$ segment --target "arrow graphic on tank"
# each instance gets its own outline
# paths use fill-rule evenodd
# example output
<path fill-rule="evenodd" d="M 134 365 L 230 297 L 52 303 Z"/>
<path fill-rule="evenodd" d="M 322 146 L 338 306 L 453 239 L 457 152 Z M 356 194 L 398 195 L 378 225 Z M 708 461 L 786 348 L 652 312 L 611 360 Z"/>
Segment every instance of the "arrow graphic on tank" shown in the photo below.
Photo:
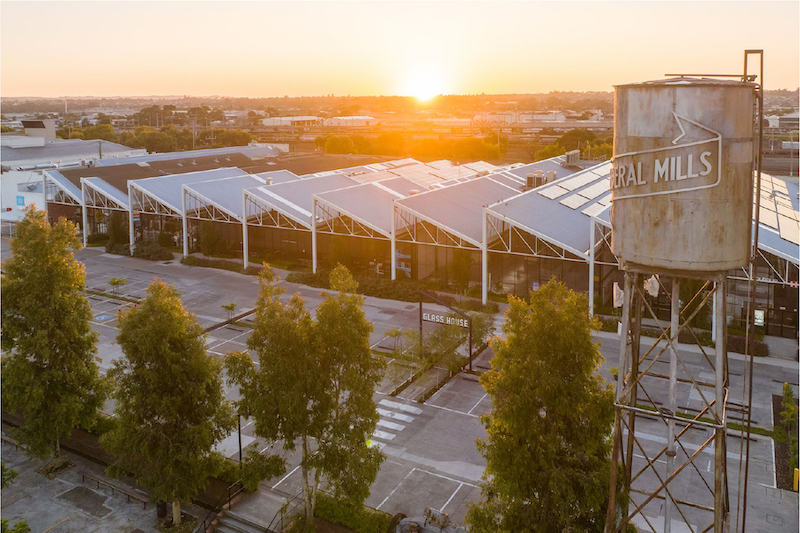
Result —
<path fill-rule="evenodd" d="M 613 166 L 610 176 L 610 188 L 614 191 L 613 200 L 680 193 L 716 187 L 721 180 L 722 137 L 720 133 L 697 122 L 673 112 L 673 116 L 680 132 L 672 141 L 672 145 L 640 151 L 628 152 L 615 155 L 612 159 Z M 693 125 L 711 136 L 709 138 L 680 143 L 688 134 L 683 122 Z"/>

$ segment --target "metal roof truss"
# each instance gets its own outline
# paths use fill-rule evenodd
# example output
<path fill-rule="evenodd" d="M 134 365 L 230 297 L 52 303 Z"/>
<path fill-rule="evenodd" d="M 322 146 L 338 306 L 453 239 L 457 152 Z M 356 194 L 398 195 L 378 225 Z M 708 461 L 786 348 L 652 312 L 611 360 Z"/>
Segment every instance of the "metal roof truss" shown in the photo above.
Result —
<path fill-rule="evenodd" d="M 183 190 L 185 205 L 185 213 L 188 218 L 210 221 L 229 222 L 241 222 L 237 216 L 221 208 L 207 198 L 188 188 L 184 187 Z"/>
<path fill-rule="evenodd" d="M 129 196 L 132 211 L 159 215 L 163 215 L 177 217 L 182 217 L 180 210 L 163 202 L 145 191 L 137 187 L 135 183 L 129 182 Z"/>
<path fill-rule="evenodd" d="M 479 249 L 479 244 L 474 243 L 450 230 L 445 229 L 401 206 L 397 205 L 394 211 L 396 233 L 396 242 L 406 242 L 420 244 L 428 244 L 446 247 L 460 248 Z"/>
<path fill-rule="evenodd" d="M 84 200 L 86 207 L 93 208 L 99 208 L 107 210 L 128 211 L 128 206 L 120 204 L 108 196 L 101 190 L 94 187 L 90 182 L 82 181 Z"/>
<path fill-rule="evenodd" d="M 50 179 L 45 173 L 44 177 L 45 195 L 46 203 L 51 203 L 76 206 L 82 206 L 81 199 L 77 198 L 70 192 L 60 186 L 57 181 Z"/>
<path fill-rule="evenodd" d="M 284 214 L 276 209 L 271 205 L 261 201 L 256 197 L 250 195 L 245 192 L 244 199 L 245 219 L 249 225 L 253 225 L 274 228 L 308 230 L 309 228 Z"/>
<path fill-rule="evenodd" d="M 544 258 L 556 258 L 565 260 L 585 262 L 585 258 L 579 257 L 564 249 L 519 228 L 503 219 L 499 218 L 487 212 L 487 235 L 488 251 L 499 252 L 515 255 Z"/>
<path fill-rule="evenodd" d="M 389 237 L 382 233 L 354 218 L 348 214 L 339 210 L 332 205 L 316 197 L 314 204 L 314 219 L 317 225 L 316 230 L 319 233 L 342 235 L 382 239 L 386 239 Z"/>

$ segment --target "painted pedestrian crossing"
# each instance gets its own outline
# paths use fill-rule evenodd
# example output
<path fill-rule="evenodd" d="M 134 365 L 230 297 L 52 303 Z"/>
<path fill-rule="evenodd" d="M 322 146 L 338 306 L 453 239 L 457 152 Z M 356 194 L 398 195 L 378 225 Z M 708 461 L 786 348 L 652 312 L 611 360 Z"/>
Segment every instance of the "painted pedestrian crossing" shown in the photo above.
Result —
<path fill-rule="evenodd" d="M 370 446 L 382 449 L 387 443 L 391 441 L 412 422 L 416 419 L 416 415 L 422 414 L 422 409 L 406 404 L 385 399 L 381 399 L 378 403 L 380 407 L 376 408 L 380 418 L 377 423 L 378 429 L 375 430 L 370 441 Z"/>

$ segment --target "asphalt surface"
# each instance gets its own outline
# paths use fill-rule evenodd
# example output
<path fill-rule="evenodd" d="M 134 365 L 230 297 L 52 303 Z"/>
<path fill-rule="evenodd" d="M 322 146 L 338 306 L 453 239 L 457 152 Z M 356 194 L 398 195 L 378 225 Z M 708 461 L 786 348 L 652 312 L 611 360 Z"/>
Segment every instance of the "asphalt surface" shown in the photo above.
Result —
<path fill-rule="evenodd" d="M 462 523 L 469 502 L 480 499 L 479 485 L 486 464 L 475 448 L 475 441 L 486 436 L 479 417 L 490 410 L 491 402 L 474 376 L 458 374 L 422 405 L 402 394 L 393 398 L 386 393 L 403 378 L 397 377 L 382 384 L 375 396 L 381 420 L 371 441 L 387 455 L 366 504 L 387 512 L 420 515 L 428 506 L 448 513 L 455 522 Z M 174 285 L 181 293 L 184 304 L 206 327 L 223 321 L 228 317 L 224 304 L 236 303 L 236 314 L 252 309 L 259 289 L 255 278 L 225 271 L 180 265 L 178 259 L 170 262 L 152 262 L 105 254 L 99 249 L 85 249 L 77 255 L 86 267 L 88 290 L 111 292 L 110 277 L 127 279 L 119 294 L 125 297 L 144 297 L 147 285 L 156 277 Z M 757 436 L 751 441 L 747 531 L 798 531 L 797 494 L 775 489 L 772 439 Z M 235 510 L 262 524 L 269 523 L 283 500 L 297 495 L 301 488 L 297 453 L 287 453 L 287 475 L 268 481 Z M 754 426 L 772 429 L 771 394 L 780 394 L 784 380 L 797 386 L 797 362 L 769 358 L 757 362 L 753 402 Z M 365 315 L 376 326 L 370 340 L 374 346 L 387 344 L 386 331 L 418 327 L 418 305 L 365 297 Z M 112 298 L 90 295 L 96 329 L 100 335 L 99 354 L 103 372 L 122 354 L 115 342 L 116 312 L 132 304 Z M 670 484 L 683 499 L 705 502 L 710 474 L 708 461 L 714 455 L 703 449 L 695 462 L 706 468 L 688 468 Z M 231 325 L 212 331 L 208 337 L 208 353 L 220 357 L 231 351 L 245 351 L 249 328 Z M 662 421 L 641 419 L 636 428 L 642 450 L 641 457 L 654 455 L 663 444 Z M 731 507 L 736 509 L 741 439 L 730 433 L 728 440 L 728 466 Z M 618 366 L 619 342 L 615 335 L 602 333 L 596 335 L 605 361 L 598 371 L 611 382 L 610 368 Z M 732 353 L 730 360 L 731 400 L 740 401 L 744 363 Z M 281 281 L 289 294 L 299 292 L 311 311 L 322 301 L 320 290 Z M 688 384 L 679 384 L 679 407 L 694 411 L 702 408 L 702 399 Z M 242 446 L 266 452 L 270 445 L 254 435 L 252 421 L 242 421 Z M 688 349 L 681 352 L 682 363 L 695 374 L 707 377 L 702 354 Z M 657 530 L 663 529 L 663 501 L 653 501 L 644 508 L 644 514 Z M 691 430 L 683 441 L 689 454 L 697 450 L 708 436 L 707 430 Z M 655 402 L 666 402 L 666 387 L 658 379 L 645 384 Z M 219 449 L 232 458 L 238 457 L 238 432 L 219 444 Z M 707 521 L 706 512 L 685 513 L 690 526 L 703 528 Z M 488 368 L 491 351 L 484 352 L 474 365 L 481 370 Z M 655 481 L 655 473 L 650 469 L 641 476 L 643 487 Z M 674 515 L 673 531 L 681 531 L 682 517 Z M 669 364 L 659 361 L 653 368 L 663 374 Z M 3 513 L 17 511 L 7 505 L 4 490 Z M 230 399 L 238 398 L 238 391 L 228 388 L 227 393 Z M 655 466 L 664 475 L 665 465 L 656 461 Z M 678 463 L 686 459 L 679 450 Z"/>

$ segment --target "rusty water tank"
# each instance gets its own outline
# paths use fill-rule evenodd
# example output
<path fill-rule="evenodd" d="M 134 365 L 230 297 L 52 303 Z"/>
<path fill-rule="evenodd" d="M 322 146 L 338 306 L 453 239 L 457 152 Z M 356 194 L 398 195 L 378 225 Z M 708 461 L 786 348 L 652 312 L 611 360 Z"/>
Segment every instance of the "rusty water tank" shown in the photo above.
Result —
<path fill-rule="evenodd" d="M 667 273 L 720 272 L 744 266 L 748 261 L 750 241 L 753 194 L 754 124 L 755 85 L 744 82 L 689 78 L 676 78 L 615 87 L 615 122 L 613 167 L 611 172 L 612 206 L 611 212 L 612 248 L 623 268 Z"/>

